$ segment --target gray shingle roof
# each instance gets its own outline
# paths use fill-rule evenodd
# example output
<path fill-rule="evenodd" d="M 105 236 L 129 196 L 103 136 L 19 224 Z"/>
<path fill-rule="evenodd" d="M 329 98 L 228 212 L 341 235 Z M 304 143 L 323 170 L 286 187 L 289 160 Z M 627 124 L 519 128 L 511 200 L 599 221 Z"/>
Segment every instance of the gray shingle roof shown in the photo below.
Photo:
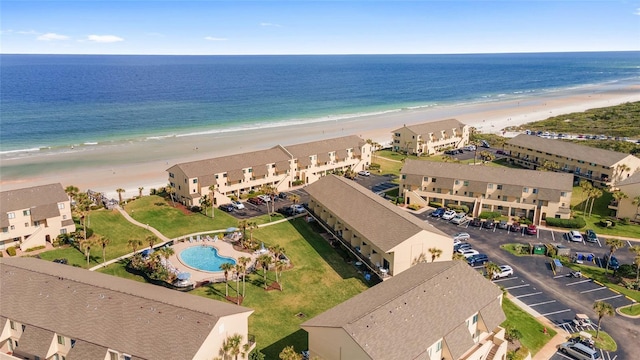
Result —
<path fill-rule="evenodd" d="M 19 340 L 19 350 L 24 353 L 38 355 L 42 357 L 46 355 L 49 348 L 54 338 L 54 332 L 35 326 L 25 326 L 24 330 Z"/>
<path fill-rule="evenodd" d="M 507 185 L 513 185 L 518 187 L 527 186 L 527 187 L 553 189 L 564 191 L 572 191 L 572 186 L 573 176 L 570 174 L 498 167 L 458 164 L 407 159 L 401 170 L 402 174 L 436 177 L 437 182 L 432 186 L 439 187 L 443 187 L 440 178 L 450 178 L 455 175 L 457 179 Z"/>
<path fill-rule="evenodd" d="M 0 258 L 0 314 L 21 323 L 57 332 L 71 338 L 128 353 L 136 357 L 148 359 L 191 359 L 195 354 L 220 318 L 224 316 L 243 313 L 252 313 L 251 309 L 178 292 L 157 286 L 142 283 L 33 258 Z"/>
<path fill-rule="evenodd" d="M 497 321 L 502 322 L 505 318 L 497 300 L 501 294 L 500 289 L 462 261 L 447 261 L 445 262 L 421 263 L 309 320 L 301 325 L 304 328 L 318 327 L 341 328 L 373 359 L 414 359 L 441 338 L 445 338 L 453 352 L 460 354 L 469 350 L 473 343 L 462 340 L 462 335 L 471 340 L 471 333 L 465 333 L 458 328 L 470 317 L 477 312 L 483 310 L 490 315 L 491 325 Z"/>
<path fill-rule="evenodd" d="M 640 171 L 636 171 L 634 174 L 617 183 L 617 186 L 621 186 L 626 185 L 636 184 L 640 183 Z"/>
<path fill-rule="evenodd" d="M 403 242 L 410 237 L 415 235 L 424 230 L 429 232 L 448 237 L 446 234 L 385 200 L 353 181 L 346 178 L 330 175 L 322 178 L 304 188 L 308 193 L 351 227 L 357 231 L 383 251 L 387 252 Z"/>
<path fill-rule="evenodd" d="M 94 344 L 82 341 L 77 341 L 66 357 L 67 360 L 75 360 L 98 359 L 103 359 L 107 353 L 108 348 Z"/>
<path fill-rule="evenodd" d="M 615 165 L 622 160 L 632 155 L 573 143 L 561 140 L 547 139 L 541 137 L 522 134 L 509 140 L 507 144 L 519 146 L 530 149 L 574 159 L 582 160 L 586 162 L 593 163 L 610 167 Z"/>
<path fill-rule="evenodd" d="M 349 136 L 341 137 L 293 145 L 284 146 L 289 153 L 291 153 L 293 157 L 298 159 L 312 155 L 317 155 L 334 151 L 343 150 L 351 148 L 358 148 L 364 145 L 366 142 L 356 135 Z"/>
<path fill-rule="evenodd" d="M 465 125 L 456 119 L 446 119 L 442 120 L 417 124 L 406 126 L 406 128 L 419 135 L 427 135 L 432 132 L 436 138 L 440 138 L 440 132 L 444 130 L 450 130 L 456 128 L 461 130 Z"/>
<path fill-rule="evenodd" d="M 0 192 L 0 204 L 2 204 L 2 212 L 8 212 L 33 207 L 55 204 L 57 208 L 57 203 L 68 201 L 69 199 L 62 186 L 59 182 L 55 184 L 50 184 Z"/>

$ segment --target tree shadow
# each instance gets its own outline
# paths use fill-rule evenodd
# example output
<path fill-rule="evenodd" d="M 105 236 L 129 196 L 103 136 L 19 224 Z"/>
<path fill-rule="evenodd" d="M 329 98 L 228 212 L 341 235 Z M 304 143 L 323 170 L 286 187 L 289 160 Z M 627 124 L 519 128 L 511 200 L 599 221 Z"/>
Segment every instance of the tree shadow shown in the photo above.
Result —
<path fill-rule="evenodd" d="M 304 350 L 308 350 L 308 336 L 306 331 L 300 329 L 277 341 L 260 350 L 265 355 L 265 359 L 279 359 L 279 354 L 285 347 L 290 346 L 294 346 L 295 351 L 299 353 Z"/>

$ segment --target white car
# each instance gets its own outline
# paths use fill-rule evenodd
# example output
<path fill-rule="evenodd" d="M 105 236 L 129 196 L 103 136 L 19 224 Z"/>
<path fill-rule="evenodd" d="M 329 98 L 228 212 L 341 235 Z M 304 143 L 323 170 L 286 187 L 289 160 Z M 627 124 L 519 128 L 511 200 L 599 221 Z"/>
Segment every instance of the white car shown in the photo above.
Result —
<path fill-rule="evenodd" d="M 462 241 L 457 239 L 454 239 L 453 242 L 453 246 L 454 246 L 462 244 Z"/>
<path fill-rule="evenodd" d="M 460 232 L 453 235 L 453 239 L 456 240 L 461 241 L 465 241 L 470 239 L 470 234 L 465 232 Z"/>
<path fill-rule="evenodd" d="M 368 171 L 362 170 L 364 171 L 360 171 L 359 170 L 358 175 L 365 176 L 370 176 L 370 172 Z"/>
<path fill-rule="evenodd" d="M 451 220 L 456 214 L 456 212 L 452 210 L 447 210 L 449 211 L 444 211 L 446 212 L 442 215 L 442 219 L 447 220 Z"/>
<path fill-rule="evenodd" d="M 297 204 L 293 205 L 291 207 L 297 215 L 298 214 L 305 212 L 307 210 L 304 207 L 304 206 Z"/>
<path fill-rule="evenodd" d="M 567 238 L 569 241 L 576 242 L 583 242 L 583 238 L 582 234 L 578 231 L 574 230 L 572 230 L 567 233 Z"/>
<path fill-rule="evenodd" d="M 468 258 L 474 255 L 478 255 L 480 253 L 476 250 L 470 249 L 471 250 L 466 250 L 460 253 L 466 258 Z"/>
<path fill-rule="evenodd" d="M 239 201 L 232 201 L 232 203 L 233 207 L 239 210 L 244 209 L 245 209 L 245 207 L 243 203 Z"/>
<path fill-rule="evenodd" d="M 265 202 L 270 202 L 271 200 L 270 196 L 266 195 L 258 195 L 257 197 L 261 199 Z"/>
<path fill-rule="evenodd" d="M 512 267 L 508 265 L 501 265 L 500 268 L 501 271 L 500 272 L 493 275 L 493 279 L 498 279 L 506 277 L 512 276 L 514 272 L 513 271 Z"/>
<path fill-rule="evenodd" d="M 463 223 L 466 219 L 466 214 L 462 213 L 457 213 L 450 221 L 451 223 L 459 225 Z"/>

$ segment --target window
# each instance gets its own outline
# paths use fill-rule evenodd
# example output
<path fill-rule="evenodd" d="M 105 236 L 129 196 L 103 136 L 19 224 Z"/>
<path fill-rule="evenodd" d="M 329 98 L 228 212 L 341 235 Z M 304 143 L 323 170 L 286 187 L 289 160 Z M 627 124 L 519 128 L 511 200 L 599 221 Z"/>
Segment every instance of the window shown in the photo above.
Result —
<path fill-rule="evenodd" d="M 472 323 L 474 324 L 478 322 L 478 314 L 477 314 L 473 316 L 473 321 Z"/>
<path fill-rule="evenodd" d="M 406 175 L 404 174 L 402 174 L 402 179 L 405 180 L 406 179 Z"/>
<path fill-rule="evenodd" d="M 10 320 L 10 327 L 12 330 L 16 330 L 15 324 L 14 321 Z"/>
<path fill-rule="evenodd" d="M 126 354 L 123 354 L 123 359 L 126 360 L 131 360 L 131 356 Z"/>
<path fill-rule="evenodd" d="M 25 227 L 29 227 L 29 223 L 27 222 L 24 223 Z"/>
<path fill-rule="evenodd" d="M 15 214 L 16 213 L 10 212 L 7 214 L 8 218 L 9 219 L 13 219 L 15 218 Z"/>
<path fill-rule="evenodd" d="M 533 189 L 533 194 L 537 194 L 538 193 L 538 189 L 533 188 L 535 189 Z"/>
<path fill-rule="evenodd" d="M 40 227 L 40 222 L 38 221 L 34 221 L 34 226 L 38 227 L 39 225 Z"/>
<path fill-rule="evenodd" d="M 10 229 L 13 230 L 15 230 L 15 226 L 13 225 L 11 225 Z"/>
<path fill-rule="evenodd" d="M 567 195 L 567 193 L 565 192 L 561 192 L 561 197 L 566 197 Z"/>
<path fill-rule="evenodd" d="M 488 184 L 488 189 L 493 189 L 493 184 L 491 183 Z"/>
<path fill-rule="evenodd" d="M 109 356 L 110 360 L 119 360 L 118 357 L 119 359 L 118 353 L 110 351 L 109 352 Z"/>
<path fill-rule="evenodd" d="M 24 210 L 23 212 L 23 216 L 29 216 L 30 214 L 30 210 Z"/>
<path fill-rule="evenodd" d="M 440 351 L 442 348 L 442 340 L 440 340 L 437 344 L 436 351 Z"/>
<path fill-rule="evenodd" d="M 459 185 L 459 180 L 455 180 L 455 185 Z"/>
<path fill-rule="evenodd" d="M 8 227 L 3 227 L 2 230 L 3 233 L 8 233 Z"/>
<path fill-rule="evenodd" d="M 58 203 L 58 209 L 64 209 L 65 207 L 64 205 L 66 204 L 63 203 Z"/>
<path fill-rule="evenodd" d="M 502 190 L 503 186 L 499 184 L 498 186 L 497 184 L 497 190 Z"/>
<path fill-rule="evenodd" d="M 66 234 L 67 233 L 67 229 L 63 228 L 60 230 L 60 234 Z"/>
<path fill-rule="evenodd" d="M 432 178 L 432 182 L 435 183 L 436 182 L 436 178 Z"/>
<path fill-rule="evenodd" d="M 523 188 L 523 193 L 528 193 L 529 189 L 526 187 Z"/>
<path fill-rule="evenodd" d="M 175 177 L 173 173 L 170 172 L 169 175 L 170 178 L 174 178 Z"/>
<path fill-rule="evenodd" d="M 192 181 L 193 184 L 197 184 L 198 183 L 198 179 L 196 178 L 195 177 Z"/>
<path fill-rule="evenodd" d="M 469 181 L 464 181 L 464 185 L 463 183 L 464 186 L 469 186 Z"/>
<path fill-rule="evenodd" d="M 58 344 L 63 345 L 65 344 L 64 336 L 61 335 L 57 335 L 57 340 Z"/>

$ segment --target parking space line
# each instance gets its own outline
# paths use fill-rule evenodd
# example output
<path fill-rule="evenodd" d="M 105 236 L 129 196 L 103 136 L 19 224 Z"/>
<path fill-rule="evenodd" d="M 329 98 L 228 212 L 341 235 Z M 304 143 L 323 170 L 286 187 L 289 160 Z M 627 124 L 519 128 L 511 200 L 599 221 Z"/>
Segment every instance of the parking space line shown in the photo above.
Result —
<path fill-rule="evenodd" d="M 567 275 L 558 275 L 553 277 L 554 279 L 567 277 Z"/>
<path fill-rule="evenodd" d="M 499 280 L 495 280 L 492 282 L 496 283 L 504 281 L 513 280 L 518 279 L 518 277 L 506 277 L 508 278 L 497 279 Z"/>
<path fill-rule="evenodd" d="M 555 232 L 551 231 L 552 238 L 555 243 Z"/>
<path fill-rule="evenodd" d="M 556 300 L 549 300 L 551 301 L 547 301 L 533 304 L 526 304 L 530 307 L 538 306 L 539 305 L 543 305 L 556 302 Z"/>
<path fill-rule="evenodd" d="M 547 316 L 556 314 L 566 312 L 573 311 L 570 309 L 564 309 L 566 310 L 562 310 L 549 313 L 543 314 L 540 315 L 547 317 L 545 316 Z"/>
<path fill-rule="evenodd" d="M 531 285 L 529 284 L 525 284 L 523 285 L 519 285 L 506 288 L 504 289 L 507 290 L 514 289 L 518 288 L 527 287 Z"/>
<path fill-rule="evenodd" d="M 558 355 L 564 358 L 572 360 L 574 359 L 570 357 L 566 355 L 565 355 L 559 351 L 554 355 Z"/>
<path fill-rule="evenodd" d="M 585 279 L 587 280 L 583 280 L 567 284 L 566 285 L 566 286 L 570 286 L 579 284 L 587 282 L 589 282 L 592 280 L 590 279 Z"/>
<path fill-rule="evenodd" d="M 622 295 L 617 295 L 609 297 L 596 300 L 597 301 L 603 301 L 613 299 L 615 298 L 622 297 Z"/>
<path fill-rule="evenodd" d="M 611 359 L 611 360 L 615 360 L 617 357 L 617 355 L 616 355 L 612 358 Z"/>
<path fill-rule="evenodd" d="M 579 292 L 581 293 L 587 293 L 600 290 L 607 289 L 607 287 L 601 287 L 597 288 L 583 291 Z"/>
<path fill-rule="evenodd" d="M 542 294 L 542 292 L 536 292 L 534 293 L 526 294 L 518 296 L 515 296 L 515 298 L 520 298 Z"/>
<path fill-rule="evenodd" d="M 627 239 L 628 246 L 631 247 L 632 247 L 632 245 L 630 241 L 628 240 Z M 598 241 L 599 243 L 599 238 Z"/>

